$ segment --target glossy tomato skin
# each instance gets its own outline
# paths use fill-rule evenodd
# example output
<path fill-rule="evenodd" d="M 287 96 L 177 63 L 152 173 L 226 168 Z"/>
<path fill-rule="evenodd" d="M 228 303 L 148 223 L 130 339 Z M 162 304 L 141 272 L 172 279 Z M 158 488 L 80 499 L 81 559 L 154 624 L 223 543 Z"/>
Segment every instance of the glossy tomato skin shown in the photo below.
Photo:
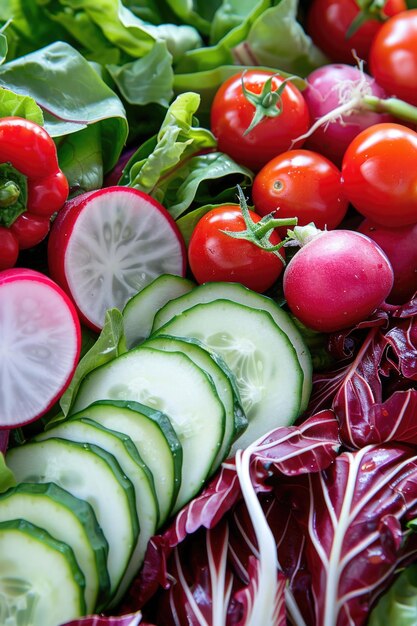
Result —
<path fill-rule="evenodd" d="M 350 37 L 346 36 L 348 29 L 359 12 L 359 8 L 355 0 L 312 0 L 307 14 L 306 29 L 316 45 L 326 54 L 331 61 L 351 64 L 355 62 L 353 49 L 358 58 L 367 61 L 372 41 L 382 26 L 382 22 L 376 19 L 367 20 Z M 386 16 L 393 15 L 406 8 L 404 0 L 388 0 L 383 12 Z"/>
<path fill-rule="evenodd" d="M 346 196 L 359 213 L 382 225 L 396 227 L 417 223 L 417 133 L 408 127 L 393 123 L 381 123 L 373 126 L 361 132 L 349 145 L 344 156 L 342 166 L 342 179 L 344 191 Z"/>
<path fill-rule="evenodd" d="M 242 73 L 237 73 L 222 84 L 215 95 L 211 109 L 211 129 L 217 139 L 219 150 L 226 153 L 238 163 L 243 165 L 254 171 L 258 171 L 265 163 L 278 154 L 289 149 L 293 140 L 302 135 L 308 130 L 310 122 L 308 108 L 301 92 L 295 85 L 287 81 L 281 96 L 281 113 L 275 117 L 265 117 L 245 135 L 255 113 L 255 106 L 247 100 L 242 90 Z M 247 90 L 257 94 L 261 93 L 262 85 L 273 75 L 272 88 L 275 92 L 285 79 L 265 70 L 248 70 L 243 76 L 244 84 Z M 303 142 L 301 141 L 294 145 L 300 147 Z"/>
<path fill-rule="evenodd" d="M 272 286 L 282 272 L 283 266 L 279 258 L 271 252 L 261 249 L 253 243 L 242 239 L 235 239 L 220 231 L 241 231 L 246 229 L 240 206 L 235 205 L 224 205 L 211 210 L 200 219 L 193 232 L 188 247 L 188 255 L 189 265 L 195 279 L 199 284 L 215 281 L 238 282 L 255 291 L 262 293 Z M 269 241 L 274 245 L 280 244 L 281 239 L 274 230 Z M 259 222 L 262 217 L 249 210 L 250 216 L 255 223 Z M 281 248 L 281 254 L 285 259 L 285 251 Z"/>
<path fill-rule="evenodd" d="M 417 9 L 412 9 L 397 14 L 385 22 L 372 42 L 369 58 L 369 65 L 370 71 L 380 85 L 389 93 L 412 104 L 417 106 Z"/>
<path fill-rule="evenodd" d="M 394 283 L 391 291 L 387 299 L 388 303 L 399 304 L 403 304 L 409 301 L 417 290 L 417 224 L 397 228 L 391 227 L 385 227 L 375 223 L 368 219 L 364 219 L 359 225 L 357 230 L 371 238 L 380 246 L 387 256 L 393 268 L 394 274 Z"/>
<path fill-rule="evenodd" d="M 263 216 L 274 212 L 274 217 L 279 218 L 297 217 L 299 227 L 313 222 L 318 229 L 334 229 L 340 224 L 346 213 L 348 206 L 348 202 L 342 191 L 341 172 L 330 160 L 316 152 L 303 149 L 297 149 L 282 153 L 266 164 L 254 178 L 252 190 L 252 197 L 256 212 Z"/>
<path fill-rule="evenodd" d="M 332 332 L 347 328 L 367 319 L 384 301 L 390 292 L 393 284 L 393 270 L 385 254 L 379 246 L 363 234 L 346 230 L 334 230 L 320 233 L 295 253 L 285 269 L 283 280 L 284 295 L 291 312 L 304 324 L 308 327 L 321 332 Z"/>

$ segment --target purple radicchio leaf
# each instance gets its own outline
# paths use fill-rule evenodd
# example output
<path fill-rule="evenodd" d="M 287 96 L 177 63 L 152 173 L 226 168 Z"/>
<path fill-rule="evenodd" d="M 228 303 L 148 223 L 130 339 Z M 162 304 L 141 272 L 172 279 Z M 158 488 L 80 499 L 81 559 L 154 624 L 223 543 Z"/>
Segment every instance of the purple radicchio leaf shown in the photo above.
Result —
<path fill-rule="evenodd" d="M 314 600 L 315 616 L 312 626 L 362 626 L 366 621 L 370 609 L 380 593 L 388 588 L 400 564 L 415 559 L 417 555 L 417 543 L 413 534 L 409 541 L 405 524 L 416 516 L 417 508 L 417 454 L 414 447 L 399 445 L 368 446 L 357 451 L 341 453 L 329 468 L 320 473 L 314 473 L 288 480 L 287 493 L 295 515 L 305 535 L 305 554 L 311 577 L 311 592 Z"/>
<path fill-rule="evenodd" d="M 339 421 L 341 442 L 349 449 L 359 448 L 367 445 L 389 441 L 417 444 L 417 431 L 413 421 L 413 413 L 416 407 L 417 351 L 417 318 L 404 316 L 396 318 L 392 317 L 388 328 L 372 327 L 362 340 L 360 347 L 352 359 L 332 372 L 318 374 L 315 378 L 310 410 L 316 411 L 321 406 L 331 405 Z"/>
<path fill-rule="evenodd" d="M 168 560 L 174 548 L 202 528 L 212 529 L 222 519 L 230 513 L 243 497 L 241 486 L 234 461 L 229 459 L 202 492 L 197 497 L 181 510 L 162 534 L 152 537 L 149 543 L 143 566 L 139 575 L 132 585 L 122 609 L 126 612 L 143 608 L 160 588 L 169 589 L 172 581 Z M 339 444 L 337 433 L 337 423 L 334 415 L 330 410 L 306 420 L 302 425 L 276 429 L 265 438 L 259 448 L 253 449 L 250 459 L 250 479 L 257 493 L 271 491 L 270 479 L 276 474 L 283 472 L 289 475 L 321 470 L 328 466 L 335 458 Z"/>

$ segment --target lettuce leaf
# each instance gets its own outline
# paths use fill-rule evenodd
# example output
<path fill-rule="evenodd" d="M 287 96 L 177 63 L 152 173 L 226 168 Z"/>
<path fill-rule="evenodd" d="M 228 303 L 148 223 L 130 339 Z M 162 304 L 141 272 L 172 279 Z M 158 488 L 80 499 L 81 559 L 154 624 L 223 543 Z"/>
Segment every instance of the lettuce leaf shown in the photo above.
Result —
<path fill-rule="evenodd" d="M 417 564 L 412 564 L 405 569 L 399 576 L 390 588 L 380 599 L 370 614 L 368 626 L 383 626 L 390 624 L 397 626 L 414 626 L 417 622 Z"/>
<path fill-rule="evenodd" d="M 161 203 L 170 213 L 174 219 L 178 219 L 196 204 L 202 205 L 210 201 L 217 203 L 235 198 L 235 189 L 238 182 L 245 187 L 253 180 L 253 174 L 248 169 L 240 166 L 226 155 L 216 150 L 217 144 L 215 137 L 208 129 L 196 125 L 195 115 L 200 103 L 199 93 L 187 92 L 179 95 L 169 107 L 166 116 L 156 137 L 141 145 L 137 151 L 130 159 L 119 182 L 148 193 Z"/>
<path fill-rule="evenodd" d="M 115 165 L 125 144 L 128 133 L 128 124 L 124 107 L 120 99 L 99 76 L 87 61 L 75 48 L 64 42 L 55 42 L 53 44 L 0 66 L 0 85 L 11 90 L 20 96 L 32 98 L 42 110 L 44 118 L 44 125 L 49 134 L 57 140 L 58 156 L 67 166 L 67 161 L 62 155 L 68 148 L 67 142 L 71 142 L 71 154 L 78 162 L 85 161 L 82 168 L 71 168 L 66 171 L 72 188 L 80 188 L 86 190 L 86 170 L 91 168 L 93 162 L 97 172 L 90 182 L 89 189 L 96 188 L 105 173 Z M 85 140 L 72 137 L 92 126 L 96 126 L 96 136 L 100 140 L 94 144 L 94 156 L 91 150 L 86 150 Z"/>
<path fill-rule="evenodd" d="M 97 367 L 108 362 L 116 357 L 124 351 L 123 346 L 124 329 L 122 313 L 117 309 L 109 309 L 106 313 L 104 325 L 97 339 L 81 359 L 78 364 L 69 386 L 62 396 L 59 402 L 61 408 L 64 416 L 68 414 L 75 398 L 75 396 L 83 378 L 90 372 Z"/>
<path fill-rule="evenodd" d="M 4 455 L 4 453 L 0 451 L 0 493 L 5 491 L 16 484 L 16 481 L 13 474 L 10 469 L 6 465 Z M 0 444 L 0 450 L 2 446 Z"/>

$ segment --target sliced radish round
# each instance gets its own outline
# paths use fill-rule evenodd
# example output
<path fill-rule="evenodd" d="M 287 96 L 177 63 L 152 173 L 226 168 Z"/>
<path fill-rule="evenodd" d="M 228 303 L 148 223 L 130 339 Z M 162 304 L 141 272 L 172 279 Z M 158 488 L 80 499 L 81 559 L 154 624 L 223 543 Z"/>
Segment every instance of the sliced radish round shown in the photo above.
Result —
<path fill-rule="evenodd" d="M 5 429 L 20 426 L 33 421 L 47 412 L 59 398 L 68 385 L 79 359 L 81 346 L 81 333 L 80 322 L 74 305 L 62 289 L 50 278 L 37 271 L 24 268 L 14 268 L 0 272 L 0 428 Z"/>
<path fill-rule="evenodd" d="M 129 299 L 161 274 L 186 275 L 186 254 L 184 241 L 175 222 L 166 209 L 150 196 L 133 188 L 113 186 L 83 194 L 66 203 L 52 226 L 48 246 L 48 260 L 50 274 L 67 292 L 73 300 L 84 323 L 95 330 L 100 330 L 103 326 L 106 310 L 115 307 L 121 310 Z"/>

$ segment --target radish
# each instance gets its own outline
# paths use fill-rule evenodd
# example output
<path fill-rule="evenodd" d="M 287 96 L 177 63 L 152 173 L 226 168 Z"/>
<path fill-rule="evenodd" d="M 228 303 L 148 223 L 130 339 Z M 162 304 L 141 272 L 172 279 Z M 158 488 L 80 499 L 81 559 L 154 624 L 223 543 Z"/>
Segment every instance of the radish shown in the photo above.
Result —
<path fill-rule="evenodd" d="M 371 125 L 382 122 L 392 121 L 393 117 L 385 112 L 378 112 L 372 109 L 371 103 L 377 102 L 382 108 L 386 93 L 376 82 L 374 78 L 364 72 L 361 66 L 357 67 L 343 64 L 329 64 L 320 67 L 309 74 L 306 79 L 307 86 L 303 93 L 309 109 L 313 125 L 303 137 L 306 141 L 305 146 L 312 150 L 316 150 L 340 166 L 340 164 L 345 150 L 353 138 L 363 130 Z"/>
<path fill-rule="evenodd" d="M 6 429 L 21 426 L 33 421 L 47 412 L 62 394 L 68 385 L 79 359 L 81 346 L 81 332 L 79 319 L 74 305 L 62 289 L 50 278 L 37 271 L 24 268 L 14 268 L 0 272 L 0 429 Z"/>
<path fill-rule="evenodd" d="M 185 275 L 186 265 L 185 245 L 177 225 L 166 209 L 150 196 L 133 188 L 118 186 L 111 187 L 85 193 L 67 202 L 60 212 L 51 229 L 48 245 L 48 263 L 50 275 L 58 282 L 71 297 L 76 306 L 82 322 L 97 332 L 103 327 L 106 310 L 115 307 L 121 310 L 129 299 L 161 274 Z"/>
<path fill-rule="evenodd" d="M 369 219 L 365 219 L 358 225 L 357 231 L 366 235 L 376 242 L 385 252 L 393 268 L 394 274 L 394 282 L 393 287 L 387 299 L 388 303 L 399 304 L 403 304 L 409 301 L 417 291 L 417 224 L 398 227 L 387 226 L 383 226 L 374 222 Z"/>
<path fill-rule="evenodd" d="M 367 319 L 385 300 L 393 287 L 393 269 L 386 255 L 376 243 L 364 234 L 348 230 L 319 231 L 312 224 L 304 227 L 295 227 L 292 235 L 302 246 L 291 259 L 284 272 L 283 283 L 284 294 L 287 304 L 294 316 L 311 329 L 323 332 L 332 332 L 353 326 Z"/>

